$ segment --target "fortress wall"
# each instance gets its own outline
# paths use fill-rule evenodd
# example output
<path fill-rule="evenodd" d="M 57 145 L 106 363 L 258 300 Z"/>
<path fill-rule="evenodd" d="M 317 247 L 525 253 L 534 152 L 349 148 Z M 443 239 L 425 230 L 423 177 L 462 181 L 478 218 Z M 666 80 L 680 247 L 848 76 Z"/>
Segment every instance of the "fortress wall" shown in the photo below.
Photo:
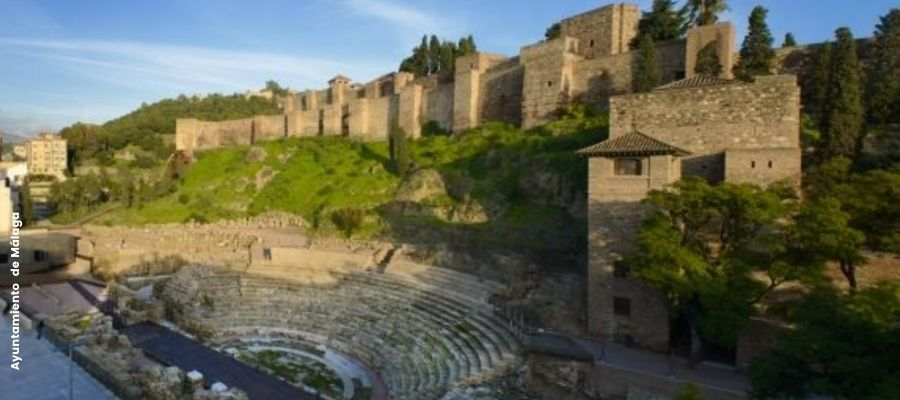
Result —
<path fill-rule="evenodd" d="M 320 133 L 327 136 L 340 135 L 341 131 L 341 111 L 339 105 L 328 105 L 321 108 L 320 113 L 324 130 Z"/>
<path fill-rule="evenodd" d="M 689 29 L 687 33 L 685 57 L 684 55 L 686 77 L 693 77 L 698 54 L 705 46 L 712 42 L 716 42 L 717 50 L 719 61 L 723 68 L 722 77 L 732 79 L 732 68 L 733 64 L 736 59 L 732 47 L 735 42 L 735 33 L 733 25 L 729 22 L 721 22 L 712 25 L 700 26 Z"/>
<path fill-rule="evenodd" d="M 398 124 L 406 133 L 409 138 L 414 139 L 420 137 L 422 121 L 421 122 L 420 113 L 422 109 L 422 86 L 418 84 L 406 85 L 399 96 L 399 102 L 397 118 Z"/>
<path fill-rule="evenodd" d="M 248 145 L 252 143 L 253 118 L 215 122 L 198 121 L 198 129 L 195 143 L 194 150 L 203 150 L 226 146 Z"/>
<path fill-rule="evenodd" d="M 369 98 L 358 98 L 353 100 L 348 104 L 349 118 L 349 132 L 351 136 L 356 137 L 365 138 L 369 136 Z"/>
<path fill-rule="evenodd" d="M 454 86 L 451 82 L 450 84 L 440 84 L 423 92 L 422 110 L 421 115 L 422 115 L 421 122 L 426 123 L 430 121 L 435 121 L 443 129 L 448 131 L 452 130 L 453 118 Z"/>
<path fill-rule="evenodd" d="M 483 74 L 479 83 L 479 90 L 481 94 L 480 107 L 480 121 L 501 121 L 519 125 L 522 119 L 522 96 L 524 73 L 524 68 L 519 62 L 519 58 L 515 57 L 492 67 Z"/>
<path fill-rule="evenodd" d="M 300 112 L 299 128 L 296 136 L 316 136 L 319 132 L 318 128 L 319 124 L 319 110 L 315 109 L 312 109 Z"/>
<path fill-rule="evenodd" d="M 520 58 L 524 68 L 524 72 L 522 96 L 522 127 L 527 129 L 554 119 L 561 100 L 567 96 L 570 88 L 571 65 L 582 58 L 574 54 L 579 44 L 577 39 L 564 37 L 524 47 L 520 51 Z"/>
<path fill-rule="evenodd" d="M 568 36 L 578 39 L 580 46 L 579 54 L 587 58 L 594 58 L 627 52 L 630 41 L 637 35 L 637 22 L 640 16 L 640 11 L 636 5 L 612 4 L 561 20 L 561 30 L 562 36 Z"/>
<path fill-rule="evenodd" d="M 268 140 L 285 137 L 287 129 L 287 116 L 283 114 L 281 115 L 277 115 L 257 116 L 253 117 L 253 141 Z"/>
<path fill-rule="evenodd" d="M 695 153 L 684 159 L 685 175 L 700 175 L 716 180 L 724 178 L 723 171 L 715 170 L 716 166 L 723 166 L 723 151 L 733 149 L 799 148 L 799 113 L 800 91 L 794 76 L 787 75 L 757 77 L 755 83 L 656 91 L 612 97 L 610 101 L 610 137 L 620 136 L 633 129 Z"/>
<path fill-rule="evenodd" d="M 581 60 L 575 63 L 572 76 L 572 87 L 573 97 L 581 98 L 586 102 L 602 109 L 608 108 L 610 96 L 631 93 L 632 83 L 632 69 L 637 57 L 637 52 L 630 52 L 599 58 Z M 685 49 L 685 41 L 677 40 L 664 43 L 656 47 L 656 57 L 662 83 L 666 83 L 676 80 L 684 70 L 683 58 Z"/>
<path fill-rule="evenodd" d="M 791 148 L 747 149 L 728 150 L 725 154 L 725 164 L 724 179 L 729 182 L 761 184 L 765 185 L 786 179 L 790 182 L 799 186 L 801 177 L 801 150 L 798 146 Z"/>
<path fill-rule="evenodd" d="M 398 96 L 390 95 L 391 96 L 380 97 L 369 102 L 369 106 L 368 137 L 373 140 L 387 140 L 391 127 L 391 122 L 395 116 Z"/>

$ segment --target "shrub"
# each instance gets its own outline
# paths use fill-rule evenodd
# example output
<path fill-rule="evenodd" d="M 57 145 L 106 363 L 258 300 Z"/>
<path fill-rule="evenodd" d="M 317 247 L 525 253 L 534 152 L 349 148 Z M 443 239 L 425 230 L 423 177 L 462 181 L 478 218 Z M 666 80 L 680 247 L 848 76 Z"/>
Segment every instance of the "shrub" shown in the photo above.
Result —
<path fill-rule="evenodd" d="M 421 130 L 422 136 L 429 136 L 448 135 L 451 133 L 447 130 L 442 128 L 438 122 L 433 120 L 429 120 L 429 121 L 422 125 L 422 129 Z"/>
<path fill-rule="evenodd" d="M 362 225 L 364 214 L 363 210 L 350 208 L 336 210 L 331 216 L 332 222 L 345 234 L 347 238 L 351 237 L 354 231 L 358 230 Z"/>

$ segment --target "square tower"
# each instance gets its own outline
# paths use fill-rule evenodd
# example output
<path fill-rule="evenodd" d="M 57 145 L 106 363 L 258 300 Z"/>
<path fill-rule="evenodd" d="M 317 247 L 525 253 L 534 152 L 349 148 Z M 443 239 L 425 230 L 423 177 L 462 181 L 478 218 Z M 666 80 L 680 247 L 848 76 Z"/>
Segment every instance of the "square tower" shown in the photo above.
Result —
<path fill-rule="evenodd" d="M 689 152 L 636 131 L 624 134 L 578 151 L 589 158 L 588 187 L 588 330 L 590 334 L 604 339 L 637 344 L 657 350 L 665 350 L 668 345 L 668 313 L 664 303 L 658 294 L 638 281 L 629 277 L 629 269 L 621 260 L 631 251 L 639 228 L 649 208 L 642 201 L 650 191 L 662 189 L 681 178 L 681 158 Z"/>
<path fill-rule="evenodd" d="M 637 5 L 629 4 L 613 4 L 570 17 L 560 21 L 561 36 L 576 38 L 580 44 L 579 54 L 586 58 L 593 58 L 600 57 L 628 52 L 630 42 L 637 34 L 638 22 L 641 15 Z"/>

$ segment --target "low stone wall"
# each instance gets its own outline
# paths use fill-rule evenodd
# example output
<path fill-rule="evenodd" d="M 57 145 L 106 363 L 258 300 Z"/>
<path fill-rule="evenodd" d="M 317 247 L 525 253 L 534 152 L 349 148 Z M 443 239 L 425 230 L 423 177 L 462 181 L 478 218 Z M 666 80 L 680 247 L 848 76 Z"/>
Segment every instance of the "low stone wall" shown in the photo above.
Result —
<path fill-rule="evenodd" d="M 251 249 L 254 244 L 263 243 L 285 246 L 305 246 L 307 241 L 301 230 L 306 224 L 301 217 L 284 213 L 268 213 L 257 217 L 206 224 L 195 223 L 151 225 L 140 227 L 112 227 L 88 225 L 82 228 L 80 242 L 90 242 L 82 247 L 90 250 L 94 258 L 94 273 L 105 279 L 113 278 L 134 268 L 136 273 L 144 274 L 169 273 L 186 262 L 203 263 L 243 269 L 251 263 Z M 175 258 L 182 262 L 173 262 Z"/>
<path fill-rule="evenodd" d="M 690 385 L 695 386 L 704 400 L 743 400 L 747 398 L 744 392 L 691 383 L 677 378 L 651 374 L 603 363 L 593 363 L 569 360 L 548 356 L 529 356 L 527 367 L 528 373 L 527 378 L 528 386 L 550 398 L 561 400 L 612 399 L 661 399 L 674 398 Z"/>

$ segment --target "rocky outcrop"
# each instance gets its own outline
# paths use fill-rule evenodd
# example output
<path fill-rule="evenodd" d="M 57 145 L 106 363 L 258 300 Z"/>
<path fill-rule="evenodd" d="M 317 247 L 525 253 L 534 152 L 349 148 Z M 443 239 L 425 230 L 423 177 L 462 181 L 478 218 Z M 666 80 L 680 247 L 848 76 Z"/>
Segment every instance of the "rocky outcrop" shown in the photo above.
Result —
<path fill-rule="evenodd" d="M 447 191 L 443 179 L 439 173 L 432 169 L 418 169 L 407 176 L 398 186 L 395 196 L 395 200 L 401 202 L 420 202 L 426 199 L 447 196 Z"/>
<path fill-rule="evenodd" d="M 273 170 L 270 166 L 265 166 L 256 173 L 255 178 L 255 187 L 257 191 L 261 190 L 277 175 L 279 171 Z"/>
<path fill-rule="evenodd" d="M 247 152 L 245 156 L 245 161 L 249 163 L 260 162 L 265 161 L 268 155 L 265 149 L 260 147 L 251 147 Z"/>

